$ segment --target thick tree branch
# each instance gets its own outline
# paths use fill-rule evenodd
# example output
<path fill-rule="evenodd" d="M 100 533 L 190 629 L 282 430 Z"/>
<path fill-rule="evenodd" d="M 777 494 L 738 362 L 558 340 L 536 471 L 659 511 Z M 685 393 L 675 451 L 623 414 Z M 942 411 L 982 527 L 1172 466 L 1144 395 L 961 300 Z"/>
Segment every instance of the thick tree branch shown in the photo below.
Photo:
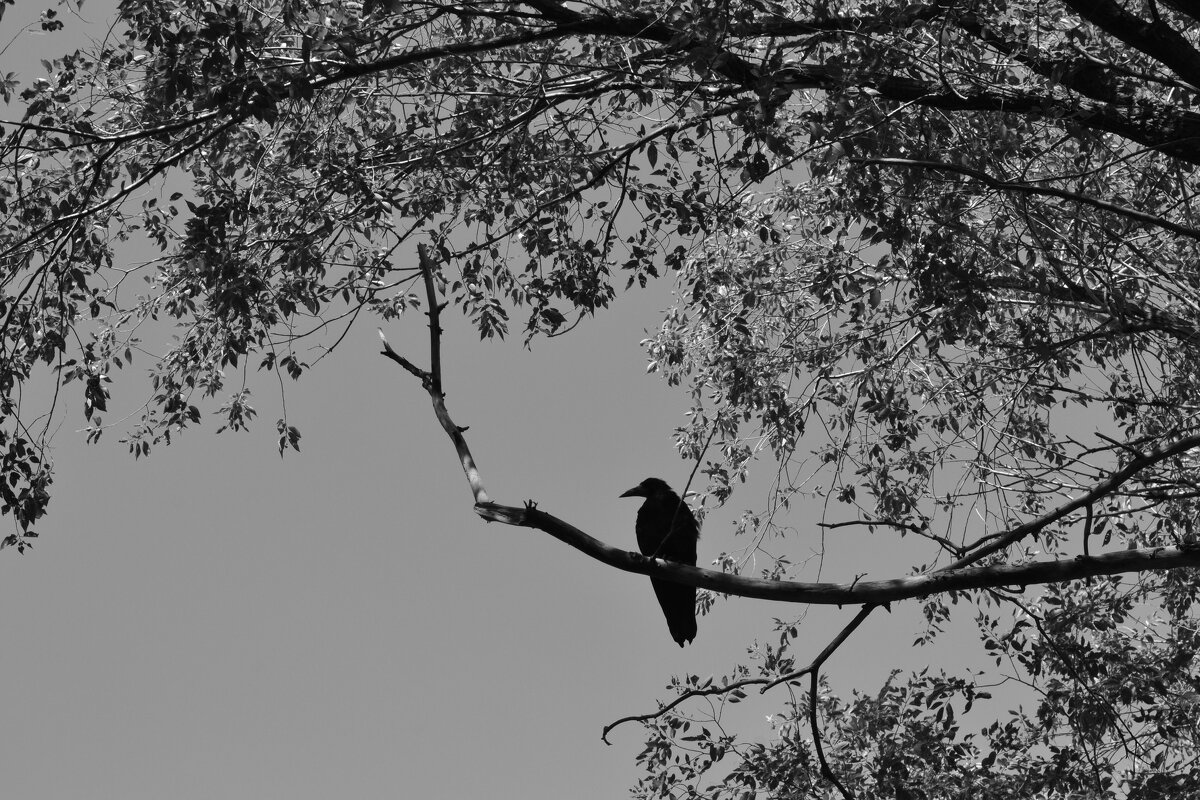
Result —
<path fill-rule="evenodd" d="M 1198 164 L 1200 155 L 1194 143 L 1200 135 L 1200 115 L 1167 106 L 1152 106 L 1145 103 L 1136 107 L 1092 100 L 1069 102 L 1050 94 L 1015 91 L 995 91 L 945 92 L 943 88 L 904 76 L 860 73 L 813 63 L 788 65 L 790 83 L 833 91 L 856 87 L 869 90 L 884 99 L 948 110 L 975 110 L 1005 112 L 1041 116 L 1050 113 L 1071 117 L 1083 125 L 1116 134 Z M 576 27 L 583 35 L 639 38 L 660 42 L 696 56 L 713 71 L 747 89 L 756 90 L 769 76 L 762 75 L 759 67 L 726 48 L 697 38 L 651 18 L 638 15 L 619 17 L 604 15 L 587 16 L 552 3 L 529 3 L 555 22 Z M 1190 74 L 1188 54 L 1174 49 L 1171 66 L 1187 80 Z M 1172 37 L 1157 29 L 1143 43 L 1163 43 Z M 926 16 L 923 10 L 897 22 L 902 27 Z"/>
<path fill-rule="evenodd" d="M 1083 125 L 1113 133 L 1195 163 L 1200 163 L 1195 141 L 1200 134 L 1200 115 L 1167 106 L 1131 106 L 1093 100 L 1073 104 L 1051 94 L 999 91 L 946 92 L 940 87 L 904 76 L 863 74 L 813 63 L 788 65 L 791 83 L 833 91 L 856 87 L 870 90 L 885 99 L 947 110 L 982 110 L 1042 116 L 1049 112 L 1073 118 Z M 759 67 L 721 45 L 705 41 L 647 16 L 586 15 L 552 2 L 527 2 L 553 22 L 574 27 L 585 35 L 626 37 L 652 40 L 698 56 L 710 69 L 746 89 L 756 90 L 765 79 Z M 1161 61 L 1194 86 L 1200 87 L 1200 58 L 1183 37 L 1161 24 L 1145 23 L 1123 11 L 1109 0 L 1103 3 L 1069 2 L 1083 17 Z M 893 27 L 904 28 L 918 21 L 942 15 L 947 10 L 935 4 L 928 6 L 913 5 L 889 19 Z M 784 35 L 785 27 L 766 22 L 761 35 Z M 797 34 L 814 32 L 811 23 L 798 23 Z"/>
<path fill-rule="evenodd" d="M 475 512 L 486 520 L 539 529 L 609 566 L 629 572 L 667 579 L 725 594 L 784 602 L 826 605 L 880 604 L 953 591 L 1043 584 L 1140 571 L 1200 567 L 1200 545 L 1118 551 L 1094 557 L 1031 562 L 1026 564 L 960 568 L 953 565 L 941 571 L 908 577 L 846 583 L 814 583 L 756 579 L 655 559 L 606 544 L 568 523 L 538 509 L 531 503 L 522 509 L 489 503 L 476 505 Z"/>
<path fill-rule="evenodd" d="M 1113 77 L 1114 68 L 1085 58 L 1067 59 L 1047 57 L 1045 53 L 1029 47 L 1026 42 L 1006 37 L 993 28 L 983 24 L 983 20 L 972 14 L 962 14 L 953 18 L 953 24 L 969 35 L 1045 78 L 1060 82 L 1074 91 L 1102 102 L 1113 102 L 1120 99 L 1121 86 Z"/>
<path fill-rule="evenodd" d="M 1193 48 L 1186 38 L 1160 21 L 1147 21 L 1126 11 L 1113 0 L 1066 0 L 1066 5 L 1105 32 L 1159 61 L 1193 86 L 1200 89 L 1200 52 Z"/>
<path fill-rule="evenodd" d="M 971 555 L 931 574 L 893 581 L 857 582 L 851 585 L 805 584 L 790 582 L 754 581 L 765 594 L 744 594 L 740 590 L 723 593 L 781 600 L 786 599 L 771 590 L 786 587 L 786 593 L 808 590 L 825 598 L 800 600 L 796 602 L 821 603 L 840 594 L 858 595 L 859 600 L 845 600 L 847 604 L 861 602 L 862 594 L 884 596 L 863 606 L 853 620 L 805 667 L 774 679 L 752 678 L 722 686 L 684 692 L 672 702 L 654 712 L 617 719 L 603 729 L 602 738 L 607 744 L 607 735 L 624 722 L 643 722 L 660 717 L 693 697 L 725 694 L 753 685 L 761 685 L 760 693 L 808 674 L 812 676 L 811 702 L 815 705 L 817 696 L 817 677 L 820 667 L 879 604 L 922 595 L 910 594 L 930 582 L 928 593 L 1018 585 L 1022 586 L 1152 569 L 1165 569 L 1200 566 L 1200 546 L 1189 545 L 1173 548 L 1148 548 L 1115 552 L 1097 557 L 1084 556 L 1073 559 L 976 568 L 966 566 L 1008 546 L 1083 506 L 1089 510 L 1096 500 L 1110 493 L 1139 471 L 1200 444 L 1200 436 L 1195 436 L 1138 456 L 1087 494 L 1024 526 L 1019 526 L 1001 535 Z M 810 718 L 814 743 L 820 747 L 815 709 Z M 733 577 L 659 561 L 670 572 L 677 568 Z M 821 757 L 822 773 L 831 780 L 837 779 Z M 700 587 L 723 591 L 719 587 L 698 583 Z"/>

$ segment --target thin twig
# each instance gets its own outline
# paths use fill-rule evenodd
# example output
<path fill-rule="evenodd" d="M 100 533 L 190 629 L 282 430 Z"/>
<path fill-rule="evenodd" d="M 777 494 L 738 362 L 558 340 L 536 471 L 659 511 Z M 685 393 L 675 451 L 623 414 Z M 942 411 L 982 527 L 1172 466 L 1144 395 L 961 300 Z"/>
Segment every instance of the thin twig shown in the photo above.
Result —
<path fill-rule="evenodd" d="M 811 671 L 816 671 L 866 618 L 877 606 L 872 605 L 864 607 L 822 651 L 809 665 L 802 669 L 776 679 L 762 677 L 746 679 L 718 687 L 686 691 L 669 704 L 653 712 L 621 718 L 604 727 L 601 739 L 608 745 L 607 735 L 615 728 L 627 722 L 645 722 L 664 715 L 686 701 L 695 697 L 724 694 L 749 686 L 761 685 L 760 694 L 779 684 L 796 679 Z"/>
<path fill-rule="evenodd" d="M 608 734 L 617 727 L 627 722 L 645 722 L 663 715 L 687 700 L 694 697 L 729 693 L 743 687 L 765 683 L 767 679 L 763 678 L 752 678 L 721 686 L 689 691 L 682 694 L 670 703 L 656 711 L 638 715 L 634 715 L 621 718 L 604 727 L 602 733 L 602 741 L 606 744 L 611 745 L 607 738 Z"/>

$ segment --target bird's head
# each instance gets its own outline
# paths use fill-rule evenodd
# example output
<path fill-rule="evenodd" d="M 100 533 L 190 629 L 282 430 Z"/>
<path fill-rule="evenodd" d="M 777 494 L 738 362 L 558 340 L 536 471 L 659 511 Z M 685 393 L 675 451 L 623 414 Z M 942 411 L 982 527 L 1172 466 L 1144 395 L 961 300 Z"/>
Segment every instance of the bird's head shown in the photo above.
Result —
<path fill-rule="evenodd" d="M 619 495 L 622 497 L 644 497 L 648 498 L 665 494 L 671 494 L 672 491 L 666 482 L 657 478 L 647 478 L 636 486 Z"/>

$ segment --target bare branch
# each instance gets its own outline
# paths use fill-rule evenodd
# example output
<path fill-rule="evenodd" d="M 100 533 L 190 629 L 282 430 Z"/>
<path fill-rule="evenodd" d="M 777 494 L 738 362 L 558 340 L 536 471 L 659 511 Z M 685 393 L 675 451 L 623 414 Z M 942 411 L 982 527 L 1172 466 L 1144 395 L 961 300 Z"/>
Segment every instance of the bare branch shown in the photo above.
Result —
<path fill-rule="evenodd" d="M 420 380 L 423 385 L 431 383 L 431 376 L 426 372 L 420 369 L 412 362 L 395 352 L 388 342 L 382 329 L 378 329 L 378 333 L 383 346 L 382 354 L 391 359 Z"/>
<path fill-rule="evenodd" d="M 610 731 L 627 722 L 643 722 L 663 716 L 692 697 L 727 694 L 751 685 L 761 685 L 761 692 L 809 674 L 811 678 L 809 718 L 822 775 L 846 798 L 853 797 L 829 766 L 822 749 L 817 711 L 820 668 L 877 607 L 892 601 L 926 596 L 937 593 L 1041 584 L 1146 570 L 1164 570 L 1200 566 L 1200 545 L 1186 544 L 1177 547 L 1119 551 L 1092 557 L 976 567 L 968 566 L 1035 533 L 1080 508 L 1089 508 L 1096 500 L 1112 492 L 1143 469 L 1200 445 L 1200 435 L 1185 437 L 1172 444 L 1138 455 L 1087 493 L 1041 517 L 1014 528 L 980 546 L 974 553 L 934 572 L 902 578 L 839 584 L 772 581 L 742 577 L 653 558 L 608 545 L 570 524 L 538 509 L 531 500 L 522 508 L 494 504 L 488 498 L 462 430 L 448 415 L 441 386 L 440 313 L 435 277 L 437 264 L 426 245 L 419 245 L 418 252 L 427 295 L 430 336 L 430 371 L 425 372 L 397 353 L 384 341 L 383 354 L 417 377 L 431 397 L 436 417 L 453 442 L 475 498 L 475 512 L 485 520 L 541 530 L 603 563 L 625 571 L 662 578 L 731 595 L 810 604 L 863 605 L 856 615 L 805 668 L 774 678 L 757 678 L 686 692 L 652 713 L 623 717 L 604 727 L 601 739 L 607 743 Z"/>
<path fill-rule="evenodd" d="M 427 246 L 419 243 L 418 248 L 419 261 L 427 296 L 430 337 L 430 384 L 427 388 L 436 400 L 444 396 L 442 389 L 441 352 L 440 346 L 442 331 L 440 324 L 440 312 L 442 306 L 438 303 L 434 277 L 436 263 L 429 254 Z"/>

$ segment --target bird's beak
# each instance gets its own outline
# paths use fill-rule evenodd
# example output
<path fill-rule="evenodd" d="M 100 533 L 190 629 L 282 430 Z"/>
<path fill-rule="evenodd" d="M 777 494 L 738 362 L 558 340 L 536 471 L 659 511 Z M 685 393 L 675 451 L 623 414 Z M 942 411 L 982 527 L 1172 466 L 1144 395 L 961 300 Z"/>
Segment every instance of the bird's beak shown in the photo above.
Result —
<path fill-rule="evenodd" d="M 645 496 L 643 491 L 640 485 L 632 488 L 622 493 L 620 496 L 621 497 Z"/>

